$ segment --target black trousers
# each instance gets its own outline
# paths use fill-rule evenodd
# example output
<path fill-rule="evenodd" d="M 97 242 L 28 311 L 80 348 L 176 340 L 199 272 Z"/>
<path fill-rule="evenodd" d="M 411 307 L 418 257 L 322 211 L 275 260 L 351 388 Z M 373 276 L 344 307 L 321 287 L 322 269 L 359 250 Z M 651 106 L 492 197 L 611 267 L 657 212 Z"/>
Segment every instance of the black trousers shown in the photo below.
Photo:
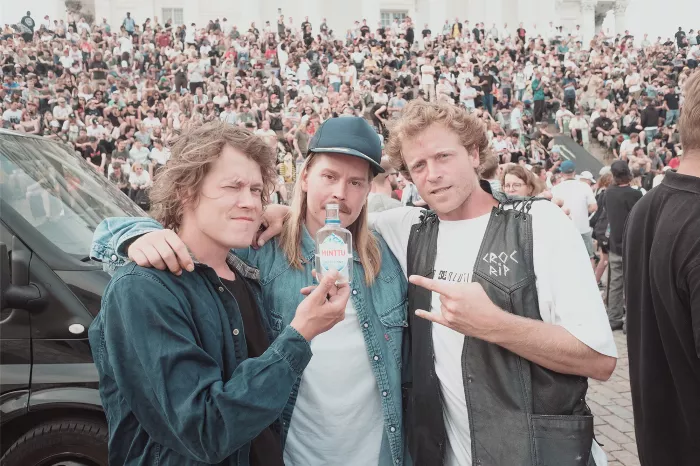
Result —
<path fill-rule="evenodd" d="M 535 122 L 541 122 L 542 120 L 545 102 L 544 100 L 535 100 L 534 103 L 534 116 Z"/>

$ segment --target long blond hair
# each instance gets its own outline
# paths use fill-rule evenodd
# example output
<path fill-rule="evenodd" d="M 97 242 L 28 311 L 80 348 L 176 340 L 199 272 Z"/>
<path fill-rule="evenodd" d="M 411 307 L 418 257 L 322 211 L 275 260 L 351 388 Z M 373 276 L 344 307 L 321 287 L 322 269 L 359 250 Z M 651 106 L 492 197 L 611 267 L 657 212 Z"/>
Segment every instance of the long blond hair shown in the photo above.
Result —
<path fill-rule="evenodd" d="M 302 269 L 304 262 L 301 249 L 301 242 L 307 207 L 307 197 L 302 188 L 301 180 L 306 174 L 316 158 L 316 154 L 312 153 L 306 160 L 297 177 L 297 181 L 294 188 L 290 210 L 285 219 L 283 229 L 280 238 L 280 245 L 292 268 Z M 367 205 L 366 200 L 360 214 L 353 224 L 347 227 L 353 236 L 354 248 L 364 269 L 365 275 L 365 281 L 368 286 L 373 283 L 379 272 L 381 265 L 381 255 L 378 242 L 374 235 L 369 231 Z"/>

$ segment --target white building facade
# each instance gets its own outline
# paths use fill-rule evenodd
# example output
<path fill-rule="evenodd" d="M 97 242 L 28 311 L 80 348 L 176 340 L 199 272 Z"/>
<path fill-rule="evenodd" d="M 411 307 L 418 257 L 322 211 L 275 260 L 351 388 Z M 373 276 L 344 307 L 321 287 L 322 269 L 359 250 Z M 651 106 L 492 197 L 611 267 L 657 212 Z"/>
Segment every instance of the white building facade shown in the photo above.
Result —
<path fill-rule="evenodd" d="M 298 26 L 306 15 L 316 30 L 324 17 L 337 38 L 343 37 L 356 20 L 366 19 L 373 31 L 381 20 L 386 26 L 395 18 L 410 16 L 415 24 L 417 34 L 427 23 L 434 33 L 440 31 L 445 21 L 469 21 L 470 26 L 483 21 L 488 30 L 494 23 L 500 30 L 506 22 L 512 34 L 521 22 L 530 36 L 545 34 L 550 22 L 570 32 L 579 24 L 585 41 L 604 26 L 609 34 L 623 33 L 627 29 L 640 38 L 645 31 L 651 36 L 672 37 L 679 26 L 689 29 L 699 27 L 691 22 L 700 12 L 700 2 L 693 0 L 665 0 L 661 12 L 658 0 L 353 0 L 92 0 L 82 0 L 85 9 L 93 12 L 97 21 L 106 18 L 112 26 L 119 26 L 128 11 L 141 24 L 147 18 L 158 17 L 161 23 L 170 18 L 176 23 L 193 23 L 203 27 L 209 20 L 227 18 L 230 23 L 246 31 L 253 21 L 260 30 L 266 21 L 270 21 L 274 31 L 278 16 L 292 17 Z M 0 0 L 0 23 L 17 23 L 28 9 L 37 22 L 47 13 L 52 19 L 66 18 L 64 0 L 26 0 L 22 2 Z"/>

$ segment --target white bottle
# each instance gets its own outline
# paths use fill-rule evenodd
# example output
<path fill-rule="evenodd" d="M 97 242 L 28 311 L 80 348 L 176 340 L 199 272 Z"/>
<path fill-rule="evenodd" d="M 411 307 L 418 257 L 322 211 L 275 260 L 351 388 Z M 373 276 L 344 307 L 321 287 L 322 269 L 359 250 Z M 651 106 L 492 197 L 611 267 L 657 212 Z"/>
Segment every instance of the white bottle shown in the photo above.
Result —
<path fill-rule="evenodd" d="M 352 279 L 353 251 L 352 244 L 352 235 L 350 231 L 342 227 L 340 223 L 338 204 L 327 204 L 325 226 L 318 231 L 316 235 L 316 259 L 315 264 L 319 283 L 322 278 L 323 274 L 333 269 L 339 272 L 339 277 L 338 282 L 343 283 L 350 283 Z"/>

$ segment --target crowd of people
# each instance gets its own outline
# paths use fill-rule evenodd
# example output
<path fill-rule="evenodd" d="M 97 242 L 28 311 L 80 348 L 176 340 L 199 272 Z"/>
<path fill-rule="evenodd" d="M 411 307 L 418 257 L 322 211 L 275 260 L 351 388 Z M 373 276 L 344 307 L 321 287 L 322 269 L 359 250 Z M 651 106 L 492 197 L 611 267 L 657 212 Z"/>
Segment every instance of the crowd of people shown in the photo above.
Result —
<path fill-rule="evenodd" d="M 461 105 L 485 124 L 494 158 L 481 166 L 482 177 L 507 194 L 550 197 L 576 221 L 601 280 L 608 263 L 608 221 L 600 207 L 611 176 L 607 167 L 598 174 L 587 172 L 575 176 L 575 167 L 564 159 L 553 138 L 556 133 L 567 134 L 583 146 L 600 145 L 610 159 L 623 161 L 630 174 L 630 185 L 643 193 L 660 183 L 666 170 L 677 169 L 682 152 L 677 125 L 681 104 L 680 89 L 700 60 L 700 34 L 678 30 L 673 39 L 637 40 L 628 34 L 611 37 L 601 32 L 585 45 L 579 26 L 569 32 L 552 24 L 536 35 L 523 28 L 446 20 L 441 30 L 421 29 L 409 17 L 373 27 L 360 20 L 343 35 L 325 21 L 317 25 L 283 16 L 261 27 L 231 24 L 226 18 L 211 20 L 207 25 L 173 24 L 171 19 L 146 18 L 144 23 L 128 14 L 118 26 L 105 21 L 89 23 L 81 16 L 35 22 L 29 11 L 16 28 L 6 25 L 0 37 L 2 81 L 2 127 L 64 141 L 74 147 L 93 169 L 103 174 L 144 208 L 150 208 L 149 189 L 170 156 L 169 142 L 192 126 L 216 120 L 247 128 L 261 136 L 277 153 L 277 182 L 271 197 L 273 203 L 286 203 L 308 151 L 309 142 L 322 122 L 335 117 L 358 116 L 365 118 L 385 143 L 392 123 L 411 99 Z M 378 197 L 369 204 L 374 211 L 402 205 L 426 206 L 413 184 L 397 173 L 377 177 L 373 189 L 390 194 L 394 202 Z M 616 310 L 611 315 L 611 326 L 621 326 L 621 269 L 610 276 Z M 572 178 L 589 186 L 587 191 L 566 188 Z M 619 246 L 614 245 L 613 258 L 619 259 Z"/>
<path fill-rule="evenodd" d="M 697 257 L 693 209 L 698 193 L 698 132 L 700 36 L 679 29 L 672 40 L 597 35 L 585 44 L 579 26 L 569 32 L 552 24 L 536 35 L 525 29 L 448 19 L 440 31 L 417 27 L 409 17 L 373 27 L 360 20 L 342 35 L 324 20 L 319 26 L 282 16 L 263 27 L 235 25 L 222 17 L 202 26 L 126 16 L 121 25 L 91 24 L 81 17 L 34 22 L 29 11 L 17 27 L 6 26 L 1 35 L 3 126 L 69 143 L 93 168 L 147 209 L 153 201 L 152 218 L 105 219 L 95 231 L 92 258 L 120 267 L 108 287 L 89 335 L 110 430 L 110 459 L 115 463 L 348 464 L 498 464 L 606 464 L 586 401 L 587 379 L 607 380 L 619 355 L 612 335 L 631 317 L 630 373 L 640 454 L 651 464 L 696 464 L 697 420 L 697 342 L 688 301 L 694 304 Z M 314 236 L 326 221 L 325 205 L 339 203 L 340 222 L 353 233 L 352 283 L 339 283 L 331 271 L 313 290 Z M 598 173 L 578 170 L 553 139 L 557 133 L 604 152 L 611 162 Z M 650 271 L 662 262 L 670 270 L 662 279 Z M 607 288 L 607 307 L 601 298 L 600 287 Z M 639 227 L 625 230 L 628 217 Z"/>
<path fill-rule="evenodd" d="M 636 41 L 629 35 L 611 37 L 601 33 L 584 45 L 579 26 L 569 32 L 552 24 L 536 35 L 520 27 L 485 27 L 483 23 L 447 19 L 441 31 L 415 25 L 409 17 L 373 27 L 362 20 L 344 34 L 323 21 L 320 25 L 283 16 L 261 27 L 237 25 L 223 17 L 204 24 L 173 24 L 172 19 L 145 18 L 144 23 L 128 14 L 119 26 L 104 20 L 90 24 L 80 16 L 35 21 L 29 12 L 16 27 L 6 25 L 0 36 L 2 77 L 2 126 L 68 142 L 94 167 L 144 205 L 148 197 L 143 194 L 168 158 L 168 141 L 191 125 L 216 120 L 247 127 L 264 137 L 277 150 L 280 180 L 274 200 L 283 202 L 316 128 L 329 118 L 348 115 L 364 116 L 384 139 L 388 136 L 388 126 L 410 99 L 449 102 L 466 108 L 483 120 L 501 164 L 525 160 L 527 166 L 542 165 L 550 176 L 558 161 L 551 137 L 554 131 L 569 134 L 583 145 L 594 139 L 608 147 L 613 157 L 629 161 L 633 171 L 651 178 L 667 166 L 676 167 L 681 150 L 676 125 L 680 108 L 679 89 L 700 60 L 698 34 L 679 30 L 674 40 Z"/>

